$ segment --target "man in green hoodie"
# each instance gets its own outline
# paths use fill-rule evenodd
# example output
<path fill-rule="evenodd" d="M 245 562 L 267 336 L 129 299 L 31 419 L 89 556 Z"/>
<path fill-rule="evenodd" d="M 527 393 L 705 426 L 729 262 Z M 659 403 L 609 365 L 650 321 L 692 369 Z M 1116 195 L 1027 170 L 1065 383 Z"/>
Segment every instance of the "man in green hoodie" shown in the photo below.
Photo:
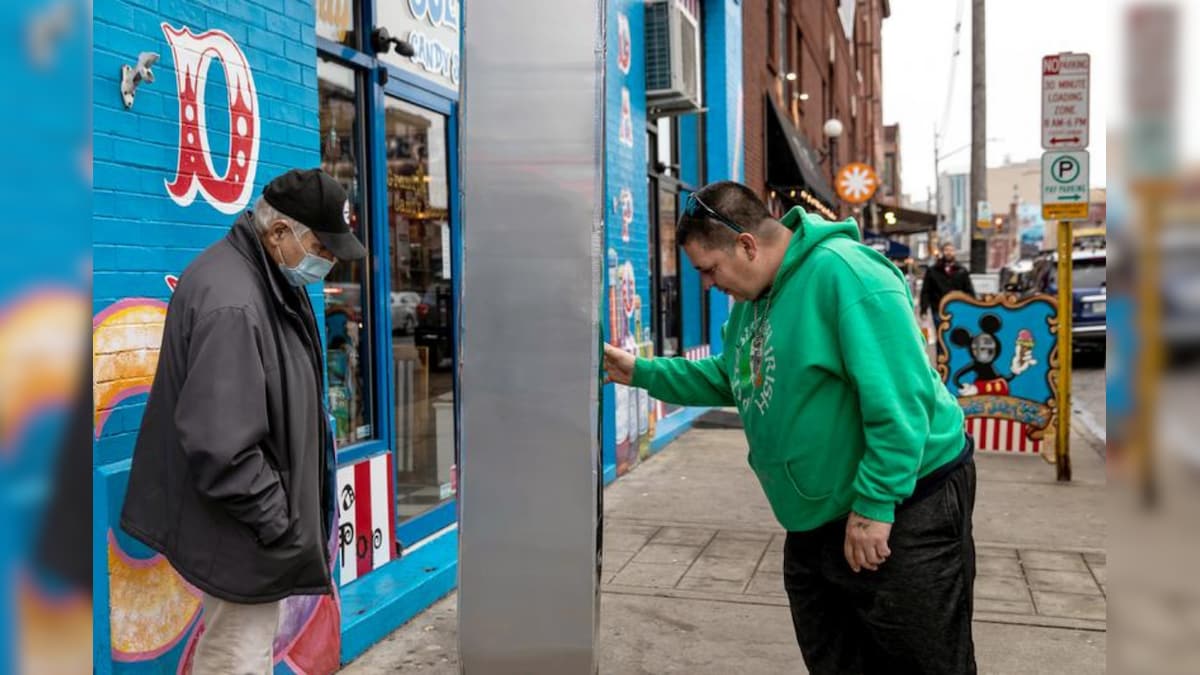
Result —
<path fill-rule="evenodd" d="M 796 208 L 777 221 L 750 188 L 734 182 L 710 184 L 690 197 L 677 225 L 677 238 L 708 289 L 714 285 L 737 300 L 724 331 L 724 354 L 695 362 L 680 358 L 643 359 L 606 345 L 605 362 L 611 380 L 647 389 L 654 398 L 679 405 L 738 407 L 749 444 L 749 460 L 781 525 L 787 530 L 783 573 L 797 639 L 811 673 L 975 673 L 971 620 L 975 567 L 971 520 L 975 490 L 974 446 L 964 431 L 962 411 L 927 360 L 910 293 L 901 272 L 882 255 L 861 243 L 855 221 L 828 222 Z"/>

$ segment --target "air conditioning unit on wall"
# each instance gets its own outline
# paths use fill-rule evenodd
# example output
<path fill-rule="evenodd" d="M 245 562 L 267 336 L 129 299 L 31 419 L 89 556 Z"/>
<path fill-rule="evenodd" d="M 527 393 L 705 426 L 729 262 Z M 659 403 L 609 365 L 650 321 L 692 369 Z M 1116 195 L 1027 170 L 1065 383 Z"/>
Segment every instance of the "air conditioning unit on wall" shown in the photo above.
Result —
<path fill-rule="evenodd" d="M 651 117 L 696 112 L 702 108 L 701 39 L 699 15 L 699 0 L 647 0 L 645 7 L 646 27 L 645 42 L 647 89 L 647 107 Z"/>

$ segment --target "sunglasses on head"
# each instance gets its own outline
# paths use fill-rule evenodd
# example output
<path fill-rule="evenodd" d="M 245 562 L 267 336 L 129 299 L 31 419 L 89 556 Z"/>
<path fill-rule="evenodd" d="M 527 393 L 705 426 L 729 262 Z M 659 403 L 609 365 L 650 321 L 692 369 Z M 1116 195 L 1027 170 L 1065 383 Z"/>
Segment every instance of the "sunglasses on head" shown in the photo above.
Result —
<path fill-rule="evenodd" d="M 738 234 L 745 233 L 744 229 L 706 204 L 695 193 L 689 195 L 682 214 L 685 217 L 695 217 L 701 213 L 711 218 L 720 222 Z"/>

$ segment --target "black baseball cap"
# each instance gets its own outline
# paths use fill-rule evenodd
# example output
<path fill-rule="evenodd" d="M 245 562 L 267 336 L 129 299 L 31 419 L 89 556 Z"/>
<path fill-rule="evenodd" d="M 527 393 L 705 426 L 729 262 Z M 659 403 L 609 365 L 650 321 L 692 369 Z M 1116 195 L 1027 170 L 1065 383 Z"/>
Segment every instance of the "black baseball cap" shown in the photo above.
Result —
<path fill-rule="evenodd" d="M 270 205 L 283 214 L 295 219 L 311 230 L 324 246 L 339 260 L 358 260 L 367 256 L 367 250 L 350 229 L 351 206 L 346 192 L 338 181 L 320 169 L 293 169 L 270 181 L 263 190 L 263 196 Z"/>

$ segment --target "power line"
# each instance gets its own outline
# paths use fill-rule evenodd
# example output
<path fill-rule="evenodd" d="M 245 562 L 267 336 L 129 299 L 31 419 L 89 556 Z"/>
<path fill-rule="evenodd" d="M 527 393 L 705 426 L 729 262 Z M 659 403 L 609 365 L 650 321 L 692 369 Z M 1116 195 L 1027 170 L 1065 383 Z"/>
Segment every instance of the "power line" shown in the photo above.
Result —
<path fill-rule="evenodd" d="M 956 17 L 952 42 L 952 50 L 947 91 L 941 121 L 935 129 L 935 145 L 938 138 L 944 136 L 948 125 L 952 105 L 958 59 L 961 53 L 960 43 L 965 5 L 965 0 L 958 0 L 956 12 Z"/>

